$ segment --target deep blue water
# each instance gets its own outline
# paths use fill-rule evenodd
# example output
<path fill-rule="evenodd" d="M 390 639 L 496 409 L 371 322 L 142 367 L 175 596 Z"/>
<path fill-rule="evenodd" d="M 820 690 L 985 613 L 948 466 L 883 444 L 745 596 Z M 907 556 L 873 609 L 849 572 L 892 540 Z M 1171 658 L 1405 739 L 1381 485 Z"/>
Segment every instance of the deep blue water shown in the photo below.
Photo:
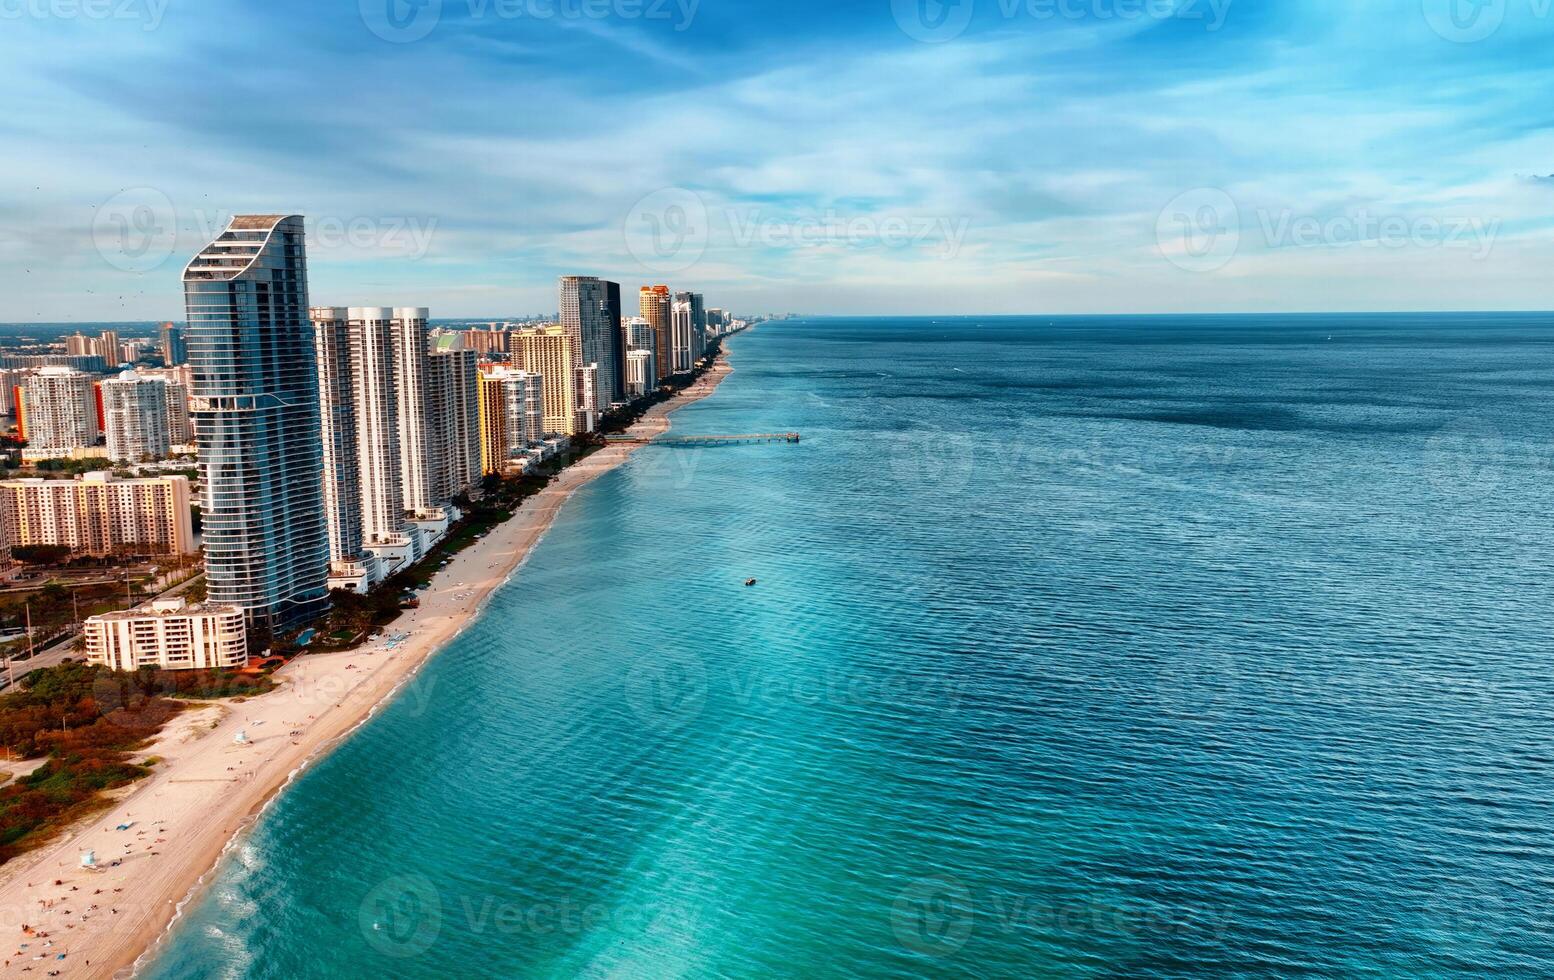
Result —
<path fill-rule="evenodd" d="M 677 432 L 801 430 L 802 444 L 644 452 L 576 496 L 524 570 L 396 702 L 283 796 L 238 848 L 148 972 L 151 977 L 744 976 L 1554 975 L 1554 640 L 1554 498 L 1554 315 L 820 320 L 770 323 L 731 342 L 735 372 L 715 396 L 676 415 Z"/>

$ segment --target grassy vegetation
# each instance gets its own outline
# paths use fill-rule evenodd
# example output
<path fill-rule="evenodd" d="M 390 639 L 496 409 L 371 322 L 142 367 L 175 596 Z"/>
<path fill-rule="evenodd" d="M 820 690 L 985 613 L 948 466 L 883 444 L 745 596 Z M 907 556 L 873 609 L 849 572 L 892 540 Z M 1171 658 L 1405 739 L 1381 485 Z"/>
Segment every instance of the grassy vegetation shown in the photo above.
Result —
<path fill-rule="evenodd" d="M 10 758 L 21 760 L 44 757 L 47 761 L 30 774 L 0 787 L 0 862 L 43 842 L 62 827 L 106 804 L 102 793 L 144 777 L 155 760 L 133 761 L 133 753 L 154 737 L 170 719 L 184 709 L 184 699 L 220 697 L 263 692 L 274 686 L 267 677 L 247 677 L 220 672 L 162 672 L 147 669 L 129 675 L 75 661 L 35 671 L 22 678 L 17 689 L 0 697 L 0 741 Z"/>

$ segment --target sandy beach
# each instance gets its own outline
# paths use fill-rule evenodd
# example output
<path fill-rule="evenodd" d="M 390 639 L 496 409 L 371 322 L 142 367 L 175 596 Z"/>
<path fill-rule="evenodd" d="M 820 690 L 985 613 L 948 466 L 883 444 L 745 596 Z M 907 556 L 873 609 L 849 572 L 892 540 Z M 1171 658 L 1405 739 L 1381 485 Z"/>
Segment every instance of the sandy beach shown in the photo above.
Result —
<path fill-rule="evenodd" d="M 545 490 L 526 501 L 513 518 L 461 553 L 437 575 L 419 605 L 380 631 L 384 638 L 354 652 L 301 656 L 275 674 L 279 689 L 257 698 L 203 705 L 177 717 L 141 756 L 162 759 L 151 776 L 124 790 L 112 807 L 72 828 L 53 843 L 9 862 L 0 872 L 0 977 L 125 977 L 212 872 L 227 846 L 301 769 L 331 749 L 393 695 L 415 696 L 416 670 L 474 619 L 489 593 L 515 572 L 575 491 L 624 462 L 639 445 L 609 445 L 563 471 Z M 724 355 L 696 385 L 651 410 L 629 432 L 647 439 L 670 428 L 669 413 L 712 393 L 731 370 Z M 82 869 L 82 853 L 93 850 L 99 870 Z"/>

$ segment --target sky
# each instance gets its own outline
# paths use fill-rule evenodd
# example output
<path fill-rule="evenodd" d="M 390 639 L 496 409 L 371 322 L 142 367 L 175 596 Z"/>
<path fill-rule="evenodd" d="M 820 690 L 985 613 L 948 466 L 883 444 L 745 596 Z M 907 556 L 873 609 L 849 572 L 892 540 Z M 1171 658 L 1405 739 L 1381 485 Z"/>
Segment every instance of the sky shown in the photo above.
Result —
<path fill-rule="evenodd" d="M 0 0 L 0 322 L 182 319 L 181 266 L 236 213 L 300 213 L 307 218 L 311 300 L 318 305 L 430 306 L 433 317 L 502 317 L 556 310 L 556 276 L 582 274 L 703 291 L 709 304 L 742 313 L 935 314 L 1543 309 L 1554 307 L 1554 47 L 1553 0 L 564 0 Z"/>

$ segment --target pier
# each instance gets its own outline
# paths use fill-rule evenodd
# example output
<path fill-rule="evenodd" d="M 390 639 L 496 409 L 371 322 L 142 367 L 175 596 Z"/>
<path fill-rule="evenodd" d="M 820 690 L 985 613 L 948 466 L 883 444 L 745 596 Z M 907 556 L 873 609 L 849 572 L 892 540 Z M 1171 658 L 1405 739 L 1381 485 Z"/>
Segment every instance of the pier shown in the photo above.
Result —
<path fill-rule="evenodd" d="M 665 435 L 648 438 L 640 438 L 627 435 L 606 435 L 606 441 L 613 444 L 632 444 L 666 446 L 697 447 L 744 444 L 783 443 L 799 443 L 802 436 L 796 432 L 720 435 Z"/>

